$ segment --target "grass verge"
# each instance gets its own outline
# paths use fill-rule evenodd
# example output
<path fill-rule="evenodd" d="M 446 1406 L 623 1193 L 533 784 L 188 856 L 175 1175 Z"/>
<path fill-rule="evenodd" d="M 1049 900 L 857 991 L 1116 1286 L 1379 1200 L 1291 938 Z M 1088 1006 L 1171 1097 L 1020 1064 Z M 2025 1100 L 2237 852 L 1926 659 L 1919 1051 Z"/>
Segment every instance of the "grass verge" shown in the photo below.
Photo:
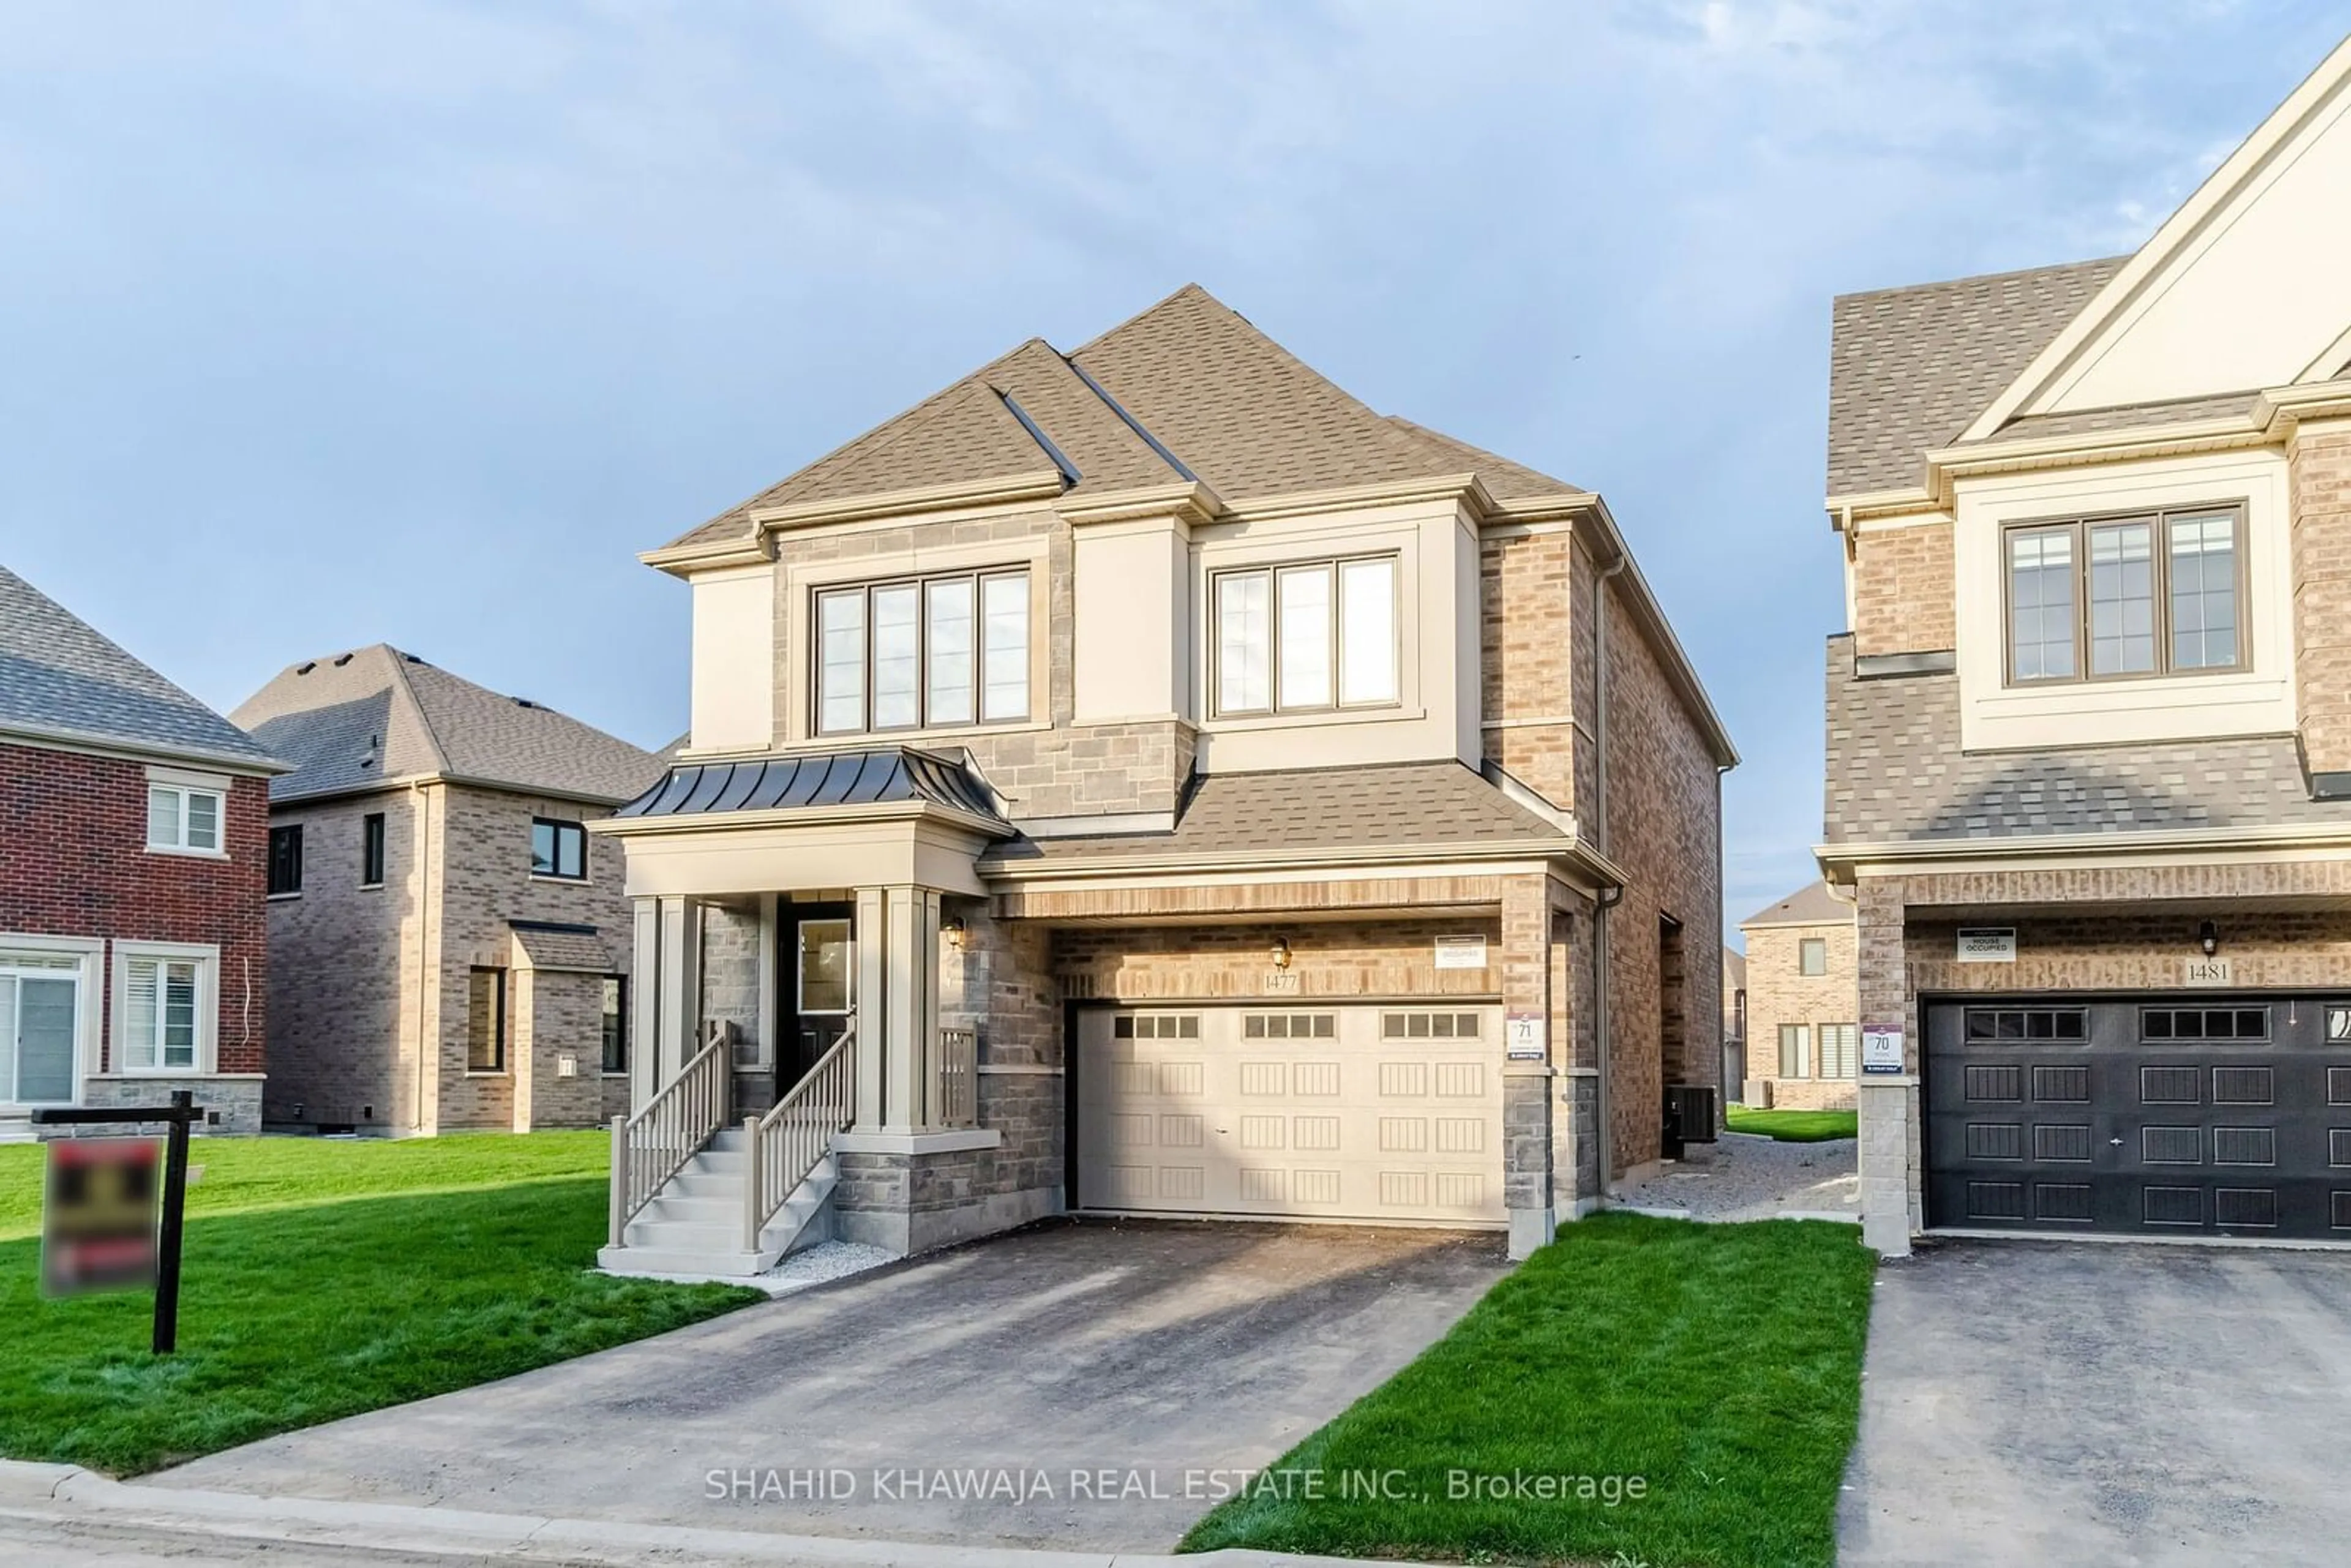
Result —
<path fill-rule="evenodd" d="M 159 1360 L 147 1353 L 152 1297 L 143 1292 L 46 1301 L 37 1294 L 39 1149 L 0 1149 L 0 1455 L 135 1474 L 295 1428 L 480 1384 L 700 1321 L 762 1298 L 748 1289 L 610 1279 L 586 1271 L 604 1234 L 606 1191 L 598 1134 L 477 1135 L 394 1144 L 283 1140 L 197 1142 L 191 1156 L 206 1173 L 189 1196 L 179 1354 Z"/>
<path fill-rule="evenodd" d="M 1184 1551 L 1244 1548 L 1353 1556 L 1557 1563 L 1625 1560 L 1657 1565 L 1827 1565 L 1834 1560 L 1834 1518 L 1843 1468 L 1856 1428 L 1861 1363 L 1875 1264 L 1852 1227 L 1821 1222 L 1703 1225 L 1629 1214 L 1603 1214 L 1576 1224 L 1496 1286 L 1442 1341 L 1276 1463 L 1276 1483 L 1220 1505 L 1185 1537 Z M 1519 1478 L 1565 1477 L 1559 1497 L 1528 1496 Z"/>
<path fill-rule="evenodd" d="M 1779 1141 L 1810 1143 L 1857 1137 L 1857 1113 L 1850 1110 L 1771 1110 L 1733 1105 L 1726 1108 L 1726 1125 L 1733 1132 L 1768 1136 Z"/>

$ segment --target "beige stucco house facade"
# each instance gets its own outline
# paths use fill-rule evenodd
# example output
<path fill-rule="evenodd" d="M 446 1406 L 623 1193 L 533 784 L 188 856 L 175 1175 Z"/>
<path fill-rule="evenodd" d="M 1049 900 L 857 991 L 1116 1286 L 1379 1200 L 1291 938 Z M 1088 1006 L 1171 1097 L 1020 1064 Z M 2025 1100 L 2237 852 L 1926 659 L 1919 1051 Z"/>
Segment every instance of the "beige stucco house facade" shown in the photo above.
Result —
<path fill-rule="evenodd" d="M 1196 287 L 1068 354 L 1036 339 L 645 559 L 693 589 L 693 733 L 664 783 L 594 830 L 626 850 L 639 960 L 637 1111 L 620 1130 L 610 1266 L 752 1269 L 820 1231 L 914 1250 L 1067 1210 L 1506 1228 L 1521 1252 L 1601 1200 L 1613 1176 L 1658 1158 L 1667 1084 L 1719 1085 L 1719 775 L 1736 757 L 1601 497 L 1361 404 Z"/>
<path fill-rule="evenodd" d="M 1749 1046 L 1743 1102 L 1752 1107 L 1796 1109 L 1850 1109 L 1855 1106 L 1859 1013 L 1856 937 L 1853 905 L 1817 881 L 1743 920 Z"/>
<path fill-rule="evenodd" d="M 381 644 L 291 665 L 236 710 L 237 720 L 294 767 L 270 783 L 268 850 L 269 1041 L 273 1069 L 265 1110 L 273 1127 L 407 1136 L 451 1131 L 599 1126 L 628 1104 L 628 983 L 635 952 L 621 849 L 585 829 L 662 776 L 658 758 L 537 703 L 494 693 L 411 654 Z"/>
<path fill-rule="evenodd" d="M 1864 1060 L 1859 1085 L 1865 1224 L 1871 1245 L 1899 1254 L 1922 1228 L 2177 1237 L 2351 1237 L 2351 44 L 2344 45 L 2132 256 L 1844 298 L 1835 305 L 1827 507 L 1845 547 L 1849 629 L 1829 643 L 1825 874 L 1856 901 Z M 1892 1047 L 1881 1074 L 1867 1059 L 1875 1030 Z"/>

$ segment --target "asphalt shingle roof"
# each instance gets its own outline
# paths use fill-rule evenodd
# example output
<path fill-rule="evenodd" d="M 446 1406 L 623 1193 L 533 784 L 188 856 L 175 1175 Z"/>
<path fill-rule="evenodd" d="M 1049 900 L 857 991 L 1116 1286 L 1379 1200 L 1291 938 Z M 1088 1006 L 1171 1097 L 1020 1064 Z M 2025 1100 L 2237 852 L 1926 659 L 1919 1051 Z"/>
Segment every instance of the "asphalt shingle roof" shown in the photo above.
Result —
<path fill-rule="evenodd" d="M 1851 923 L 1855 917 L 1854 904 L 1834 895 L 1823 880 L 1817 880 L 1740 922 L 1742 927 L 1769 925 L 1806 925 Z"/>
<path fill-rule="evenodd" d="M 988 857 L 1000 863 L 1107 858 L 1158 859 L 1166 857 L 1281 852 L 1308 856 L 1319 851 L 1521 842 L 1539 850 L 1573 842 L 1562 830 L 1507 799 L 1499 789 L 1457 761 L 1445 761 L 1207 776 L 1201 779 L 1172 832 L 1024 840 L 999 846 Z"/>
<path fill-rule="evenodd" d="M 209 760 L 267 764 L 273 754 L 262 744 L 4 567 L 0 567 L 0 731 L 114 742 L 137 748 Z"/>
<path fill-rule="evenodd" d="M 1036 338 L 684 536 L 678 545 L 748 536 L 751 511 L 1039 473 L 1055 463 L 1006 403 L 1010 399 L 1077 473 L 1071 494 L 1101 493 L 1199 479 L 1228 500 L 1478 472 L 1497 497 L 1574 493 L 1577 487 L 1405 421 L 1379 414 L 1312 370 L 1196 284 L 1067 354 Z"/>
<path fill-rule="evenodd" d="M 1961 751 L 1958 676 L 1950 674 L 1863 679 L 1855 674 L 1850 634 L 1829 639 L 1825 832 L 1829 843 L 1888 842 L 2259 825 L 2351 823 L 2351 802 L 2311 799 L 2292 737 L 2202 740 L 2042 751 L 1968 753 Z"/>
<path fill-rule="evenodd" d="M 496 693 L 382 643 L 288 667 L 237 709 L 235 717 L 296 769 L 272 781 L 272 801 L 310 798 L 364 788 L 390 779 L 436 774 L 512 788 L 620 803 L 643 792 L 664 770 L 660 758 L 544 706 Z"/>
<path fill-rule="evenodd" d="M 1905 488 L 1922 482 L 1924 452 L 1952 443 L 2080 312 L 2128 258 L 2109 258 L 1840 297 L 1833 306 L 1827 490 L 1833 496 Z"/>

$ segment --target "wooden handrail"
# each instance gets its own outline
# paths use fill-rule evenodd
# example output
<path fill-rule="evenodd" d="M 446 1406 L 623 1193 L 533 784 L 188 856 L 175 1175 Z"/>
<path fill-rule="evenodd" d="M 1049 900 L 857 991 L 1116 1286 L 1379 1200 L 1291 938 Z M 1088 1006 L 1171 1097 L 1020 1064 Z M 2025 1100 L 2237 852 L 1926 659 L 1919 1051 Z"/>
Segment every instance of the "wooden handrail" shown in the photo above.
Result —
<path fill-rule="evenodd" d="M 612 1121 L 611 1191 L 609 1225 L 611 1245 L 621 1247 L 627 1224 L 695 1155 L 701 1151 L 727 1119 L 732 1073 L 731 1034 L 724 1026 L 714 1026 L 710 1041 L 636 1114 Z"/>
<path fill-rule="evenodd" d="M 834 1135 L 852 1124 L 855 1117 L 855 1023 L 853 1019 L 845 1033 L 764 1116 L 745 1118 L 747 1152 L 743 1240 L 745 1250 L 757 1252 L 765 1227 L 831 1149 Z"/>

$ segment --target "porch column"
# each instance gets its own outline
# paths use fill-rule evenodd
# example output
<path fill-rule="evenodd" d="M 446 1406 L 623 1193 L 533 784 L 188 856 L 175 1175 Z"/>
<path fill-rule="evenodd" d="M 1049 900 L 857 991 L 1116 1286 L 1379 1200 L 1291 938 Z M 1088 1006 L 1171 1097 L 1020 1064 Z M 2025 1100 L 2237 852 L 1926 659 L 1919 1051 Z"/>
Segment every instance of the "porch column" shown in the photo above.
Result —
<path fill-rule="evenodd" d="M 676 1075 L 693 1052 L 699 1019 L 700 922 L 697 901 L 684 896 L 637 900 L 635 975 L 637 989 L 638 1054 L 632 1071 L 632 1095 L 641 1105 Z"/>
<path fill-rule="evenodd" d="M 870 1130 L 883 1125 L 887 1053 L 887 925 L 884 890 L 876 886 L 856 889 L 853 934 L 856 971 L 852 996 L 856 1011 L 856 1126 Z"/>
<path fill-rule="evenodd" d="M 1860 1191 L 1864 1243 L 1886 1257 L 1907 1257 L 1912 1234 L 1923 1225 L 1923 1205 L 1918 1185 L 1918 1076 L 1923 1047 L 1908 981 L 1907 959 L 1907 886 L 1900 878 L 1863 877 L 1855 884 L 1861 1025 L 1898 1027 L 1905 1032 L 1905 1071 L 1899 1075 L 1863 1076 L 1857 1086 Z"/>

